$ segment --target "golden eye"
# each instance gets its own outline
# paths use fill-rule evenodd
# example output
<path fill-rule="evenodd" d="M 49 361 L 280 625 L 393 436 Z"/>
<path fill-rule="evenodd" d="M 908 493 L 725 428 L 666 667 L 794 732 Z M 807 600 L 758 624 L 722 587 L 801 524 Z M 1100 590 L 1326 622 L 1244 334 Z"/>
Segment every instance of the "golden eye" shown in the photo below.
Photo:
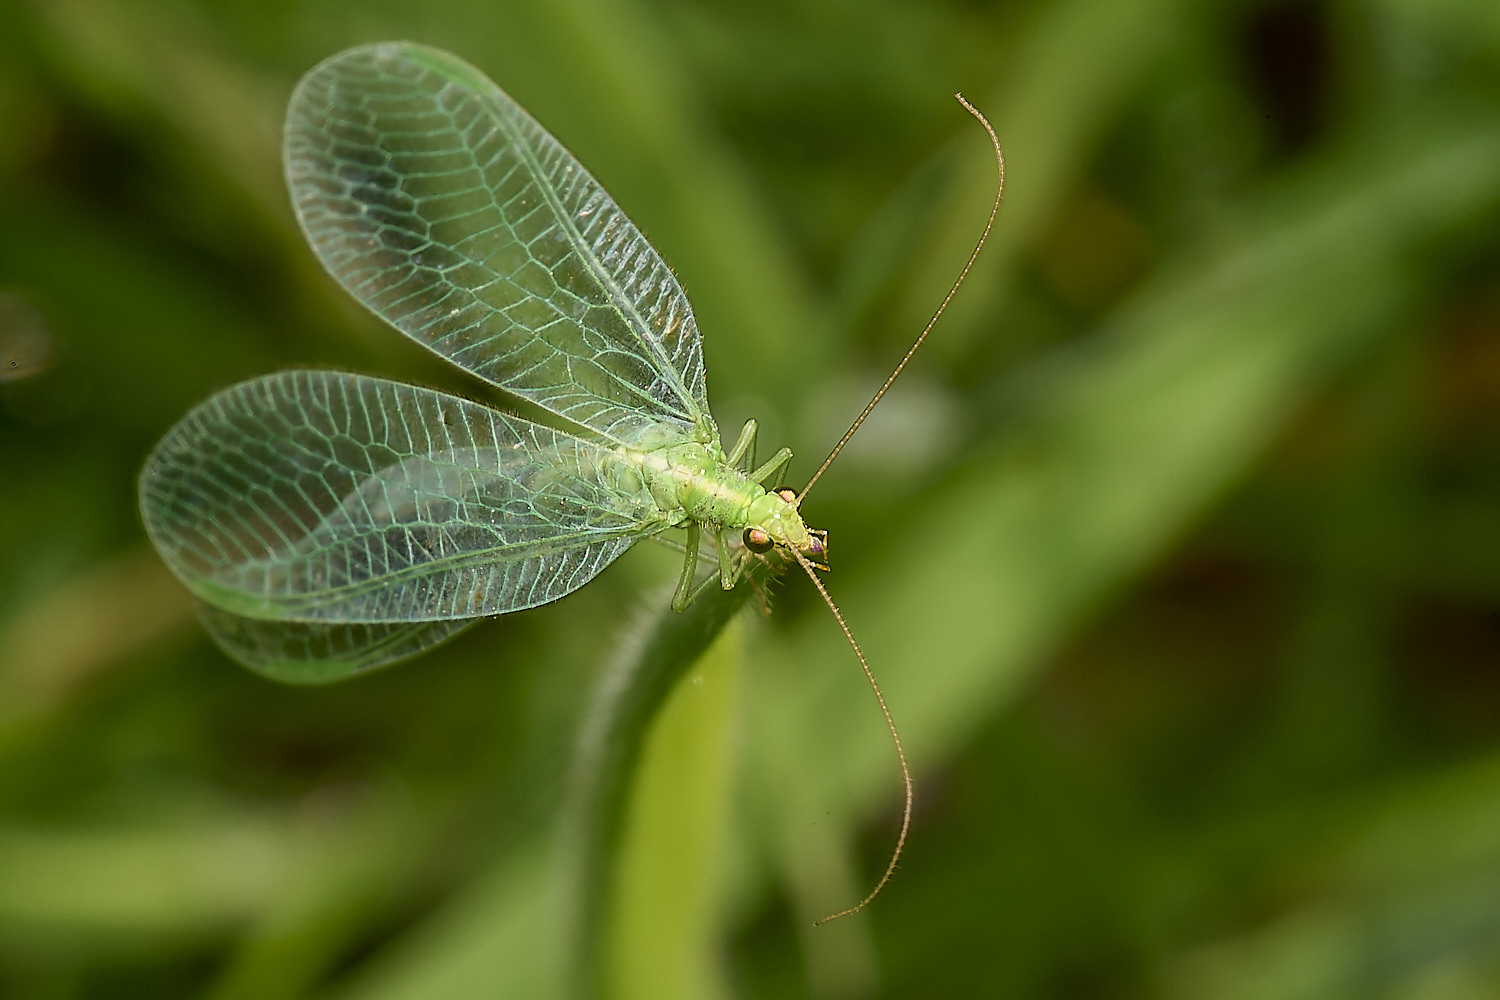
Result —
<path fill-rule="evenodd" d="M 776 491 L 780 497 L 786 502 L 795 506 L 797 498 L 797 491 L 787 488 Z"/>
<path fill-rule="evenodd" d="M 769 551 L 774 547 L 774 543 L 770 535 L 763 529 L 755 527 L 747 527 L 743 534 L 743 540 L 746 547 L 751 551 L 757 553 L 764 553 Z"/>

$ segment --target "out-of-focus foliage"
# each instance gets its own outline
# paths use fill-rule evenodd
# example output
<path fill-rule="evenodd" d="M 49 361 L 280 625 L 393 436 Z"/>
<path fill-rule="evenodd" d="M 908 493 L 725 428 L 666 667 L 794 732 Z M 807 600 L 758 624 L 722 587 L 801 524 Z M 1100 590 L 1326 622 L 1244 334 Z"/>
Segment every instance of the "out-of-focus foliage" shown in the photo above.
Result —
<path fill-rule="evenodd" d="M 0 0 L 0 997 L 400 1000 L 554 995 L 582 981 L 613 997 L 1489 998 L 1500 992 L 1500 9 L 1490 0 L 1311 2 L 783 0 L 425 0 Z M 857 898 L 879 873 L 895 831 L 896 763 L 856 664 L 805 581 L 790 579 L 686 673 L 647 732 L 589 921 L 578 921 L 566 821 L 578 732 L 664 602 L 675 555 L 645 546 L 564 602 L 486 624 L 419 660 L 341 686 L 283 689 L 229 664 L 196 627 L 187 597 L 146 546 L 135 510 L 134 477 L 152 443 L 193 403 L 235 380 L 295 365 L 356 369 L 478 396 L 481 391 L 358 311 L 319 270 L 294 228 L 279 173 L 279 118 L 297 76 L 338 48 L 386 37 L 439 44 L 485 69 L 587 163 L 678 272 L 697 307 L 720 425 L 759 417 L 766 448 L 789 443 L 804 477 L 924 321 L 978 235 L 993 178 L 984 135 L 948 96 L 960 88 L 991 115 L 1009 155 L 1006 203 L 994 239 L 930 345 L 805 506 L 810 522 L 833 531 L 831 586 L 882 679 L 919 776 L 919 810 L 903 868 L 867 914 L 814 930 L 810 921 Z"/>

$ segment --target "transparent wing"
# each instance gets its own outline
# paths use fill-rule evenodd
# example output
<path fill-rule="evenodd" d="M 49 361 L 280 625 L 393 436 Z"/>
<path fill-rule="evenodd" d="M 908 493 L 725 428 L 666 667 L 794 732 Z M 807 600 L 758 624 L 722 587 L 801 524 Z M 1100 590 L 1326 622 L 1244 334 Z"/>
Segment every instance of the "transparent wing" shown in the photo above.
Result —
<path fill-rule="evenodd" d="M 594 178 L 565 148 L 481 72 L 446 52 L 409 43 L 390 43 L 347 50 L 318 65 L 303 78 L 290 101 L 285 136 L 286 169 L 297 214 L 313 248 L 331 273 L 366 306 L 420 343 L 480 377 L 626 444 L 678 436 L 708 420 L 700 337 L 689 302 L 669 268 Z"/>
<path fill-rule="evenodd" d="M 448 639 L 482 620 L 477 618 L 415 623 L 333 623 L 272 621 L 239 617 L 199 601 L 198 614 L 207 631 L 227 654 L 259 674 L 284 683 L 301 684 L 327 683 L 386 666 L 417 654 Z"/>
<path fill-rule="evenodd" d="M 336 623 L 410 623 L 486 616 L 547 603 L 586 583 L 639 538 L 666 527 L 635 466 L 615 451 L 463 399 L 400 383 L 341 373 L 302 370 L 267 376 L 226 389 L 190 412 L 163 438 L 144 466 L 140 487 L 143 520 L 165 562 L 200 599 L 230 614 L 250 618 Z"/>

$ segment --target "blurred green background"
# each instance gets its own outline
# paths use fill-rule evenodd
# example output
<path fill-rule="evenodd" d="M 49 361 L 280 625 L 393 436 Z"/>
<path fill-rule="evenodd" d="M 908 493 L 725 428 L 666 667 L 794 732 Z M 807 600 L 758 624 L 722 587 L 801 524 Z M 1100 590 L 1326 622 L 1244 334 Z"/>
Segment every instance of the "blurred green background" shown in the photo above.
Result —
<path fill-rule="evenodd" d="M 918 774 L 918 813 L 903 867 L 868 913 L 814 931 L 811 920 L 856 900 L 883 868 L 898 821 L 897 768 L 873 698 L 807 581 L 787 580 L 769 617 L 747 614 L 684 679 L 653 727 L 636 776 L 598 945 L 602 993 L 621 998 L 1494 998 L 1500 988 L 1500 6 L 1489 0 L 1186 3 L 1181 0 L 507 0 L 0 0 L 0 997 L 393 1000 L 557 996 L 575 963 L 559 822 L 579 722 L 599 673 L 665 595 L 675 557 L 646 545 L 564 602 L 486 624 L 420 660 L 328 689 L 281 688 L 235 667 L 208 642 L 138 525 L 133 478 L 152 443 L 192 404 L 233 381 L 290 366 L 336 367 L 481 392 L 357 309 L 321 272 L 295 230 L 279 172 L 279 119 L 293 83 L 315 61 L 356 42 L 404 37 L 445 47 L 480 66 L 535 114 L 599 177 L 678 272 L 699 312 L 717 417 L 730 435 L 749 414 L 761 419 L 763 450 L 790 443 L 800 482 L 924 322 L 980 231 L 994 176 L 985 136 L 949 96 L 960 88 L 992 117 L 1009 156 L 1006 201 L 994 239 L 928 348 L 803 509 L 833 540 L 831 586 L 882 679 Z"/>

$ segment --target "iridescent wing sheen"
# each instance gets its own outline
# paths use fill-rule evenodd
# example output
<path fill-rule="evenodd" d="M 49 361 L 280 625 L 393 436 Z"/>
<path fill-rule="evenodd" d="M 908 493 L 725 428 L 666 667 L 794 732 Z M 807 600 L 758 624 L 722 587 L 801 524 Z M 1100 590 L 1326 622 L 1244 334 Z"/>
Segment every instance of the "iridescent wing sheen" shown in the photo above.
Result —
<path fill-rule="evenodd" d="M 258 673 L 280 682 L 296 684 L 323 684 L 382 667 L 418 654 L 456 635 L 484 619 L 475 618 L 413 623 L 333 623 L 260 620 L 233 615 L 199 600 L 198 615 L 206 630 L 229 655 Z"/>
<path fill-rule="evenodd" d="M 146 528 L 166 563 L 199 599 L 232 616 L 343 625 L 436 622 L 487 616 L 548 603 L 582 586 L 638 539 L 667 527 L 631 459 L 619 451 L 455 397 L 383 379 L 321 371 L 291 371 L 253 380 L 224 390 L 189 413 L 160 442 L 141 473 L 140 498 Z M 395 640 L 383 635 L 351 642 L 354 647 Z"/>
<path fill-rule="evenodd" d="M 477 376 L 624 444 L 661 443 L 710 426 L 699 331 L 686 295 L 662 259 L 599 184 L 564 147 L 480 71 L 445 52 L 409 43 L 386 43 L 347 50 L 318 65 L 303 78 L 291 100 L 285 131 L 286 168 L 294 205 L 308 239 L 328 270 L 361 302 L 409 336 Z"/>

